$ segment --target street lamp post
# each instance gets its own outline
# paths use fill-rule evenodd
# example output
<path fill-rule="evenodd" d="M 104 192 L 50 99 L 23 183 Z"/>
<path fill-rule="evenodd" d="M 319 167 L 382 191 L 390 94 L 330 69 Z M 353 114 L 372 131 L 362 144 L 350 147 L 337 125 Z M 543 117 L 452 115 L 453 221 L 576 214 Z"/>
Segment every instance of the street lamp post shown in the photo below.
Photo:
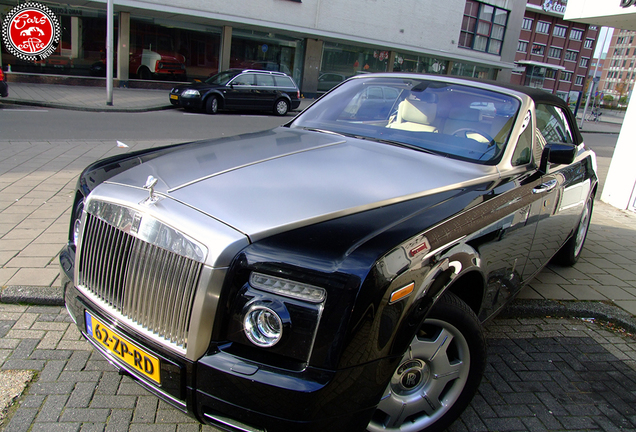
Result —
<path fill-rule="evenodd" d="M 106 103 L 109 107 L 113 105 L 113 33 L 113 0 L 107 0 L 107 21 L 106 44 L 106 77 L 107 99 Z"/>

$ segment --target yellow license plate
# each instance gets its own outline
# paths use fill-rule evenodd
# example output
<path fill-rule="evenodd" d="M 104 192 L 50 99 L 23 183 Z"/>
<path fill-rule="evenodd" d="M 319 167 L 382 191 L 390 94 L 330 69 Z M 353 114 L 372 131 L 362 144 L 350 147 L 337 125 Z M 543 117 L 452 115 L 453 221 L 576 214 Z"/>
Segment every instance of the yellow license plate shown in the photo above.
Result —
<path fill-rule="evenodd" d="M 178 95 L 172 95 L 171 93 L 170 98 L 170 99 L 177 100 L 178 100 Z"/>
<path fill-rule="evenodd" d="M 124 362 L 135 370 L 159 384 L 160 384 L 160 364 L 158 359 L 144 350 L 136 346 L 135 344 L 105 325 L 87 311 L 85 313 L 87 333 L 96 341 L 110 352 L 119 360 Z"/>

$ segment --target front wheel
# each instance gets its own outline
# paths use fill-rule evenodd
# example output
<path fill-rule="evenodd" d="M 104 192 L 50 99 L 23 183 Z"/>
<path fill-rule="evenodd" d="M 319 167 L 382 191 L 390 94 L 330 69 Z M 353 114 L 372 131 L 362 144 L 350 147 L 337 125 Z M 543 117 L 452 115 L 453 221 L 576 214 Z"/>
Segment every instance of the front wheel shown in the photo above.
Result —
<path fill-rule="evenodd" d="M 276 101 L 274 108 L 274 112 L 276 115 L 283 116 L 287 114 L 289 110 L 289 104 L 286 100 L 282 99 L 280 99 Z"/>
<path fill-rule="evenodd" d="M 205 110 L 207 114 L 216 114 L 218 111 L 219 105 L 219 101 L 218 97 L 214 96 L 209 96 L 205 103 Z"/>
<path fill-rule="evenodd" d="M 396 370 L 367 428 L 370 432 L 389 431 L 411 432 L 424 431 L 443 431 L 461 414 L 471 401 L 481 381 L 486 366 L 486 344 L 481 325 L 475 313 L 460 299 L 452 293 L 446 293 L 434 308 L 421 326 Z"/>

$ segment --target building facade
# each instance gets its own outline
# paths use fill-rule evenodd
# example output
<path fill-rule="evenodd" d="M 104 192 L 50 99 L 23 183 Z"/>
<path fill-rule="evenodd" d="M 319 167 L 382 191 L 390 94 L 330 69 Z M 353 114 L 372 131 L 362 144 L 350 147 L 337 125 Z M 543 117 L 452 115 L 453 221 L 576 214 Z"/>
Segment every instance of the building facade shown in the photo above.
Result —
<path fill-rule="evenodd" d="M 599 90 L 605 96 L 610 96 L 612 100 L 606 97 L 606 102 L 612 102 L 616 104 L 626 104 L 629 97 L 633 89 L 636 78 L 636 31 L 615 29 L 612 37 L 599 84 Z"/>
<path fill-rule="evenodd" d="M 412 71 L 494 79 L 509 81 L 514 64 L 517 42 L 524 11 L 523 3 L 511 0 L 449 0 L 442 2 L 431 0 L 406 0 L 397 5 L 389 0 L 246 0 L 239 2 L 211 2 L 203 0 L 165 0 L 143 1 L 131 0 L 121 4 L 115 1 L 115 76 L 121 81 L 132 79 L 171 78 L 179 80 L 204 79 L 218 71 L 233 67 L 279 70 L 290 73 L 306 94 L 321 93 L 345 78 L 360 73 L 386 71 Z M 61 74 L 105 77 L 106 0 L 71 0 L 64 3 L 44 2 L 58 17 L 62 25 L 61 45 L 55 55 L 37 64 L 22 62 L 2 48 L 2 65 L 11 64 L 13 72 L 39 74 Z M 18 0 L 0 0 L 0 15 L 8 13 Z"/>
<path fill-rule="evenodd" d="M 573 104 L 577 102 L 585 87 L 599 31 L 599 27 L 563 20 L 567 4 L 566 0 L 528 0 L 523 20 L 515 58 L 516 67 L 513 72 L 511 82 L 532 87 L 540 88 L 557 95 Z"/>

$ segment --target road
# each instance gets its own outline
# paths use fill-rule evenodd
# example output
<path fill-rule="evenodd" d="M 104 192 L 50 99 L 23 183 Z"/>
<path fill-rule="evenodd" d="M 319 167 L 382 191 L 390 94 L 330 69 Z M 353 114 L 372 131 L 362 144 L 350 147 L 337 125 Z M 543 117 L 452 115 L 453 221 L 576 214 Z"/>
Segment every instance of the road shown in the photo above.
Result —
<path fill-rule="evenodd" d="M 171 110 L 140 113 L 101 113 L 0 105 L 0 139 L 14 141 L 58 141 L 91 140 L 101 141 L 114 140 L 124 141 L 128 140 L 139 141 L 158 140 L 174 142 L 187 141 L 236 135 L 242 133 L 270 129 L 291 120 L 294 114 L 283 117 L 268 115 L 256 115 L 249 113 L 226 113 L 213 116 L 204 114 L 188 113 L 181 110 Z"/>

